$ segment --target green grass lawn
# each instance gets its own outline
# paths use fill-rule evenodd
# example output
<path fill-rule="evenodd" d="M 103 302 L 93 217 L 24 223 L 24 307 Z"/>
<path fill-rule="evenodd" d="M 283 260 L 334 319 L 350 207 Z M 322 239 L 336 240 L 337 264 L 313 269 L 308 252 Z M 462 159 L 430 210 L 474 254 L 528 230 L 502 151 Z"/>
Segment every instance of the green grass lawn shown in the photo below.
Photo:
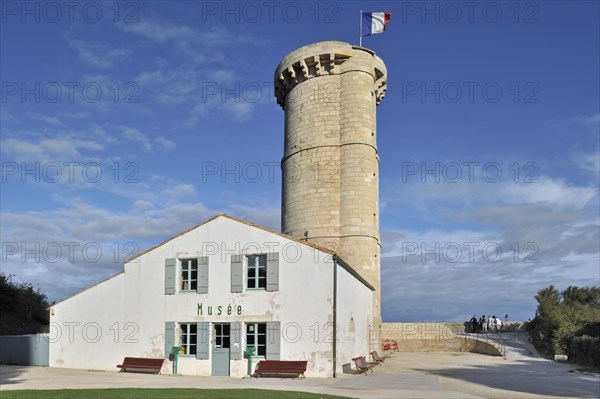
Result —
<path fill-rule="evenodd" d="M 342 399 L 346 397 L 321 394 L 291 391 L 284 391 L 249 389 L 189 389 L 185 388 L 163 389 L 142 389 L 133 388 L 129 389 L 75 389 L 53 390 L 28 390 L 0 391 L 1 399 L 41 399 L 45 398 L 52 399 L 172 399 L 252 399 L 317 399 L 321 398 L 328 399 Z"/>

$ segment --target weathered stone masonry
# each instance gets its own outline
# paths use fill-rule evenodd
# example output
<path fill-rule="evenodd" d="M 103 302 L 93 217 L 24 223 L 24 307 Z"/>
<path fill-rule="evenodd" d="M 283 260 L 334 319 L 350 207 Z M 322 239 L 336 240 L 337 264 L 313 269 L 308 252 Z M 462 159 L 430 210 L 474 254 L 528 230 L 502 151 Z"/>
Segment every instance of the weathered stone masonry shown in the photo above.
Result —
<path fill-rule="evenodd" d="M 376 139 L 376 107 L 385 96 L 387 71 L 383 61 L 370 50 L 342 42 L 331 41 L 312 44 L 294 51 L 284 58 L 275 71 L 275 94 L 278 103 L 285 111 L 285 140 L 282 164 L 283 173 L 282 196 L 282 232 L 302 239 L 307 231 L 308 241 L 334 250 L 376 288 L 373 299 L 374 323 L 371 330 L 371 341 L 374 348 L 378 347 L 381 324 L 380 293 L 379 172 L 379 161 Z"/>

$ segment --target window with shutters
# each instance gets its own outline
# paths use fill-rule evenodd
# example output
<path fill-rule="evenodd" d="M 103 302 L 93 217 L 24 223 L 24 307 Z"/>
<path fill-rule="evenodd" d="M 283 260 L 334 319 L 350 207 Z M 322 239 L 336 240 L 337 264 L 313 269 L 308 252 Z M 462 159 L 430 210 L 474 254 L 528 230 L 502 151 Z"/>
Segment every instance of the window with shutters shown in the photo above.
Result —
<path fill-rule="evenodd" d="M 198 263 L 198 259 L 181 259 L 181 291 L 196 291 L 197 289 Z"/>
<path fill-rule="evenodd" d="M 263 255 L 250 255 L 246 257 L 247 261 L 247 288 L 252 289 L 266 289 L 267 285 L 267 255 L 265 254 Z"/>
<path fill-rule="evenodd" d="M 195 355 L 197 346 L 197 324 L 194 323 L 190 324 L 180 324 L 180 328 L 181 334 L 180 338 L 181 346 L 184 350 L 184 354 L 189 355 Z"/>
<path fill-rule="evenodd" d="M 246 326 L 246 346 L 255 346 L 255 355 L 265 357 L 266 355 L 266 346 L 267 342 L 266 333 L 266 324 L 262 323 L 247 323 Z"/>

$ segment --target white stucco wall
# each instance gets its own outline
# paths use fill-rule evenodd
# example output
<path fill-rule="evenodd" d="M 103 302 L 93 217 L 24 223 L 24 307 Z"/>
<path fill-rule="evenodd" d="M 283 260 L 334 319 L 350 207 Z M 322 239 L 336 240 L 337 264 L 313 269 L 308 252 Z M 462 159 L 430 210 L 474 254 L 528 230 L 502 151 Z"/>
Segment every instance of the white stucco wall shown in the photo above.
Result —
<path fill-rule="evenodd" d="M 370 357 L 369 352 L 370 334 L 373 318 L 372 305 L 373 307 L 372 291 L 367 288 L 344 268 L 338 265 L 337 280 L 337 310 L 336 314 L 338 330 L 338 339 L 336 368 L 338 373 L 342 373 L 342 365 L 346 363 L 351 363 L 354 368 L 352 358 L 360 356 L 365 356 L 369 361 Z"/>
<path fill-rule="evenodd" d="M 124 272 L 83 292 L 53 306 L 51 322 L 63 329 L 61 337 L 50 343 L 50 366 L 94 369 L 115 370 L 125 356 L 150 357 L 164 357 L 165 322 L 260 322 L 279 321 L 281 326 L 281 360 L 309 360 L 306 376 L 324 377 L 332 375 L 332 330 L 333 260 L 329 254 L 274 233 L 222 216 L 175 238 L 125 264 Z M 371 313 L 371 291 L 338 266 L 338 282 L 340 331 L 350 331 L 349 320 L 353 316 L 355 328 L 354 339 L 345 338 L 337 344 L 339 353 L 365 354 L 362 346 L 368 346 L 368 317 Z M 230 293 L 231 255 L 258 253 L 279 252 L 279 291 L 249 290 L 239 293 Z M 209 293 L 182 292 L 172 295 L 165 295 L 165 258 L 189 258 L 209 256 Z M 199 360 L 191 356 L 180 356 L 179 374 L 211 375 L 211 360 Z M 230 361 L 230 375 L 240 377 L 246 374 L 246 359 Z M 97 325 L 85 327 L 86 323 L 95 323 L 102 328 L 102 336 L 97 342 L 81 335 L 82 327 L 95 334 Z M 67 340 L 64 323 L 71 321 L 79 323 L 79 333 Z M 171 363 L 165 360 L 162 373 L 171 373 Z M 203 305 L 203 315 L 197 315 L 198 303 Z M 234 310 L 228 316 L 226 310 L 230 304 Z M 213 307 L 213 315 L 208 315 L 208 305 Z M 237 306 L 242 306 L 242 315 L 237 314 Z M 222 306 L 222 315 L 217 315 L 218 306 Z"/>
<path fill-rule="evenodd" d="M 123 358 L 122 353 L 127 353 L 130 348 L 138 345 L 130 342 L 128 334 L 134 332 L 136 324 L 126 324 L 137 321 L 132 318 L 124 301 L 124 274 L 120 273 L 58 304 L 51 307 L 49 339 L 50 343 L 49 352 L 49 367 L 56 367 L 100 369 L 113 369 Z"/>

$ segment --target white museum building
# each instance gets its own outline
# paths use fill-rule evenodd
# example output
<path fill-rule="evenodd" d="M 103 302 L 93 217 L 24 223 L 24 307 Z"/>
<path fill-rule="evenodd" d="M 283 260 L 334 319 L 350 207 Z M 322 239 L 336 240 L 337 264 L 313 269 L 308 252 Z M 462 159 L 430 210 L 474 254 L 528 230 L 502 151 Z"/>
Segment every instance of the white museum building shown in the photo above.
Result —
<path fill-rule="evenodd" d="M 181 347 L 178 363 L 178 373 L 188 375 L 227 375 L 238 377 L 246 376 L 248 360 L 242 354 L 248 346 L 255 346 L 254 364 L 260 360 L 308 360 L 307 377 L 329 377 L 341 372 L 343 365 L 355 357 L 368 354 L 373 314 L 373 287 L 332 251 L 237 218 L 221 214 L 186 231 L 127 261 L 122 272 L 52 306 L 50 310 L 51 319 L 49 361 L 51 367 L 112 370 L 126 357 L 166 358 L 161 373 L 171 373 L 173 364 L 168 359 L 173 346 Z"/>

